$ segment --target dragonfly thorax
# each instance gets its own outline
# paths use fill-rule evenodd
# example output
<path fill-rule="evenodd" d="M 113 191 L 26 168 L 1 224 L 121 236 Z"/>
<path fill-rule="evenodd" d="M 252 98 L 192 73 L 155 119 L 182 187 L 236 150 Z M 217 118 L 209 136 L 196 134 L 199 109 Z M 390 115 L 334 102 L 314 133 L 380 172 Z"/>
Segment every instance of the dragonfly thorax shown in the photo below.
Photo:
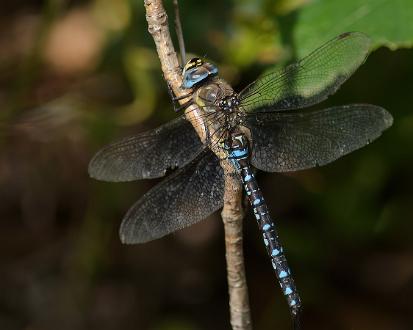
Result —
<path fill-rule="evenodd" d="M 223 112 L 229 113 L 233 111 L 238 103 L 237 98 L 231 86 L 226 82 L 222 79 L 218 77 L 213 77 L 210 81 L 206 83 L 201 85 L 197 88 L 193 94 L 193 100 L 199 107 L 204 108 L 210 108 L 208 112 L 225 111 Z"/>
<path fill-rule="evenodd" d="M 211 81 L 197 88 L 193 94 L 193 101 L 203 112 L 207 114 L 206 118 L 215 126 L 219 127 L 221 129 L 230 130 L 230 131 L 241 123 L 241 114 L 238 110 L 238 98 L 229 84 L 218 77 L 213 77 Z"/>
<path fill-rule="evenodd" d="M 239 100 L 236 94 L 234 93 L 230 95 L 225 97 L 221 100 L 219 101 L 218 106 L 225 112 L 230 112 L 228 113 L 234 112 L 237 108 L 239 104 Z"/>

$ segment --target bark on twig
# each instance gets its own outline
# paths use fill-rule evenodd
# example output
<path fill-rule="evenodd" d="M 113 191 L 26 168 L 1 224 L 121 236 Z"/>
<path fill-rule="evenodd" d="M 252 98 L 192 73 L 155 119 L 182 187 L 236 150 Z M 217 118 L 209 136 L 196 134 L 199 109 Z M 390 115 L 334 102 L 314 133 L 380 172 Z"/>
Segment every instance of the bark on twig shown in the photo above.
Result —
<path fill-rule="evenodd" d="M 240 182 L 234 175 L 234 170 L 231 164 L 224 159 L 221 164 L 226 175 L 225 185 L 224 204 L 222 214 L 225 230 L 226 253 L 231 321 L 232 328 L 238 330 L 247 330 L 251 329 L 251 322 L 247 287 L 244 268 L 244 262 L 242 246 L 242 221 L 243 215 L 241 202 L 242 198 L 242 187 Z M 168 26 L 168 19 L 161 0 L 145 0 L 146 17 L 148 24 L 148 29 L 155 42 L 162 69 L 165 79 L 172 89 L 176 96 L 182 96 L 188 92 L 180 88 L 182 81 L 178 58 L 173 46 Z M 205 141 L 206 134 L 200 111 L 194 104 L 186 110 L 186 117 L 191 122 L 202 141 Z M 181 104 L 185 103 L 188 100 L 184 99 Z"/>
<path fill-rule="evenodd" d="M 221 215 L 224 223 L 226 252 L 227 272 L 227 278 L 229 293 L 229 298 L 231 325 L 234 330 L 248 330 L 252 328 L 249 304 L 248 291 L 246 280 L 244 263 L 243 248 L 243 241 L 242 222 L 243 218 L 242 197 L 242 188 L 238 178 L 233 175 L 227 175 L 225 184 L 224 205 Z"/>

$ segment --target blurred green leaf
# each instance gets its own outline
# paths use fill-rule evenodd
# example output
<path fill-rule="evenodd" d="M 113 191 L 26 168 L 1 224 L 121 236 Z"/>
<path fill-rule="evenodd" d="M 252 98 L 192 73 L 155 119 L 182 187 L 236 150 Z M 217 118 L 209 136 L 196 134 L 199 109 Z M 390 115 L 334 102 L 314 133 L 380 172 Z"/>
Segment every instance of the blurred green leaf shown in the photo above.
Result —
<path fill-rule="evenodd" d="M 393 50 L 402 47 L 413 47 L 413 39 L 413 1 L 409 0 L 315 0 L 303 7 L 299 14 L 294 30 L 294 37 L 297 49 L 297 55 L 300 57 L 307 54 L 317 46 L 334 37 L 344 32 L 355 31 L 363 32 L 370 36 L 373 48 L 377 48 L 381 46 L 385 46 Z"/>

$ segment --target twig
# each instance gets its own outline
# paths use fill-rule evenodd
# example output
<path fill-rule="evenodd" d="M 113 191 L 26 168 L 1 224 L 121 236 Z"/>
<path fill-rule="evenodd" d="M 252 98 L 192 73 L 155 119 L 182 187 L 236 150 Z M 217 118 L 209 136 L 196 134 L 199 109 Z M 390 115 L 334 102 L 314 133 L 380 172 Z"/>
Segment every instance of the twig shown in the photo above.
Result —
<path fill-rule="evenodd" d="M 183 35 L 182 24 L 181 24 L 179 7 L 178 2 L 178 0 L 173 0 L 174 7 L 175 11 L 175 28 L 176 34 L 178 41 L 180 50 L 181 62 L 181 66 L 185 65 L 186 61 L 186 56 L 185 45 Z"/>
<path fill-rule="evenodd" d="M 243 250 L 243 243 L 242 222 L 243 218 L 242 197 L 242 187 L 240 186 L 239 179 L 233 175 L 227 175 L 225 184 L 224 207 L 221 214 L 223 220 L 225 232 L 226 255 L 227 269 L 227 278 L 229 293 L 229 299 L 231 322 L 233 330 L 248 330 L 252 328 L 249 304 L 248 291 L 245 274 Z"/>
<path fill-rule="evenodd" d="M 248 298 L 248 292 L 246 283 L 242 247 L 242 219 L 243 215 L 241 203 L 242 193 L 242 189 L 240 181 L 235 178 L 233 166 L 226 160 L 222 160 L 221 163 L 225 173 L 225 185 L 224 204 L 222 215 L 225 228 L 226 255 L 228 275 L 229 299 L 231 319 L 231 324 L 234 330 L 251 330 L 251 322 Z M 168 26 L 168 21 L 166 13 L 161 0 L 145 0 L 146 16 L 148 24 L 148 29 L 155 42 L 163 73 L 166 80 L 171 87 L 176 96 L 182 96 L 188 93 L 181 88 L 182 78 L 177 56 L 173 46 Z M 202 141 L 205 141 L 206 136 L 204 123 L 201 119 L 200 109 L 195 105 L 191 105 L 186 111 L 186 117 L 191 122 Z M 183 104 L 188 100 L 184 99 L 179 101 Z"/>

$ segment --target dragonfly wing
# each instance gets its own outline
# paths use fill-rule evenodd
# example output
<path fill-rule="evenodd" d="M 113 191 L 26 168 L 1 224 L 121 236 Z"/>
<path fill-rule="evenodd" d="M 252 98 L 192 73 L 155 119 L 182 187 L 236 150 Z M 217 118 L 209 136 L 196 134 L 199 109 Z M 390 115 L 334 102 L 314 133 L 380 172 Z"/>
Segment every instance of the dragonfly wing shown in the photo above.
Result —
<path fill-rule="evenodd" d="M 90 176 L 99 180 L 116 182 L 129 181 L 161 177 L 165 175 L 167 169 L 180 168 L 192 161 L 204 148 L 192 125 L 182 116 L 156 129 L 117 141 L 105 147 L 96 154 L 91 161 L 88 169 Z"/>
<path fill-rule="evenodd" d="M 120 230 L 120 235 L 122 242 L 130 244 L 147 242 L 156 239 L 200 221 L 208 216 L 223 206 L 224 180 L 224 175 L 218 159 L 211 151 L 207 150 L 202 156 L 200 160 L 192 163 L 174 173 L 152 189 L 133 205 L 124 218 Z"/>
<path fill-rule="evenodd" d="M 320 102 L 336 91 L 355 71 L 365 60 L 368 54 L 370 46 L 370 39 L 364 34 L 357 32 L 343 34 L 331 40 L 301 60 L 288 66 L 282 70 L 274 70 L 262 76 L 248 86 L 239 94 L 240 108 L 247 112 L 253 112 L 296 109 L 306 107 Z"/>
<path fill-rule="evenodd" d="M 355 104 L 343 106 L 333 107 L 321 110 L 300 112 L 289 112 L 257 113 L 247 117 L 246 126 L 250 129 L 252 136 L 252 151 L 251 162 L 256 168 L 270 172 L 283 172 L 301 170 L 327 164 L 351 152 L 364 146 L 380 136 L 383 131 L 392 125 L 392 116 L 384 109 L 377 106 L 365 104 Z"/>

